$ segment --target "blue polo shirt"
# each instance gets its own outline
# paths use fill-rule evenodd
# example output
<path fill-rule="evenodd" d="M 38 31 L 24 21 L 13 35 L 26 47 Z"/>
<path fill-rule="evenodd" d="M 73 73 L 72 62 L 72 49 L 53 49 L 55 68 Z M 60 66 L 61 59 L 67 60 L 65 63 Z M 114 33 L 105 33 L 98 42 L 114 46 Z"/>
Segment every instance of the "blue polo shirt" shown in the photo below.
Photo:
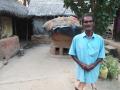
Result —
<path fill-rule="evenodd" d="M 90 37 L 86 36 L 85 32 L 84 32 L 80 34 L 75 36 L 72 41 L 71 47 L 70 47 L 69 51 L 69 55 L 73 55 L 75 56 L 82 62 L 89 65 L 93 63 L 98 59 L 96 58 L 105 58 L 105 52 L 104 43 L 104 39 L 99 35 L 93 33 L 92 37 Z M 100 64 L 98 64 L 95 68 L 88 72 L 84 70 L 78 65 L 77 64 L 76 76 L 77 80 L 80 80 L 80 82 L 91 83 L 95 83 L 97 81 L 99 74 L 99 72 Z"/>

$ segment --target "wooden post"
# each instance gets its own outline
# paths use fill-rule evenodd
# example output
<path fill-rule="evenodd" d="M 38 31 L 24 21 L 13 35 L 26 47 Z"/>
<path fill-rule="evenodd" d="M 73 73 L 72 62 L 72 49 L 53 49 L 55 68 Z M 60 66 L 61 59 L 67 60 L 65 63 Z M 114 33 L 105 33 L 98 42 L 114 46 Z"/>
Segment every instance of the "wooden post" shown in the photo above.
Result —
<path fill-rule="evenodd" d="M 1 38 L 2 34 L 1 36 L 2 32 L 1 25 L 0 26 L 0 40 Z"/>

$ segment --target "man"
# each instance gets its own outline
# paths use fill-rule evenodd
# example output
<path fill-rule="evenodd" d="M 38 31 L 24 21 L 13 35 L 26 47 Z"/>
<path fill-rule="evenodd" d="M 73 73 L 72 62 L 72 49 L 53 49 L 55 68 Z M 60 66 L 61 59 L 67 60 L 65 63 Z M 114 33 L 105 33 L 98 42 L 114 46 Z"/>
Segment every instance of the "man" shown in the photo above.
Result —
<path fill-rule="evenodd" d="M 76 90 L 84 90 L 85 85 L 87 84 L 91 84 L 92 88 L 92 90 L 97 90 L 96 85 L 95 87 L 95 83 L 97 80 L 99 75 L 100 61 L 101 63 L 104 57 L 105 59 L 104 39 L 103 41 L 103 38 L 101 36 L 94 33 L 94 20 L 93 16 L 89 13 L 90 14 L 85 14 L 82 19 L 82 23 L 84 31 L 83 33 L 77 35 L 73 38 L 71 46 L 69 51 L 69 55 L 71 55 L 73 60 L 77 63 L 76 78 L 79 83 L 78 86 L 75 87 Z"/>

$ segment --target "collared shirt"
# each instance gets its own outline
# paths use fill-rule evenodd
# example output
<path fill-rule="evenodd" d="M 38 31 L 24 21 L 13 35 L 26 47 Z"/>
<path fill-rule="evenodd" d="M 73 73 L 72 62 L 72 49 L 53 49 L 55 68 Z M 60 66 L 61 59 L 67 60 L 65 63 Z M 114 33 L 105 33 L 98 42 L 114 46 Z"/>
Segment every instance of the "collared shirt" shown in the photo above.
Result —
<path fill-rule="evenodd" d="M 89 65 L 93 63 L 98 59 L 96 58 L 105 58 L 105 56 L 104 41 L 102 37 L 94 33 L 93 34 L 91 37 L 89 37 L 84 33 L 86 32 L 84 32 L 80 34 L 75 36 L 73 39 L 71 46 L 69 50 L 69 55 L 73 55 L 75 56 L 82 62 Z M 100 65 L 98 64 L 94 69 L 89 72 L 85 71 L 79 66 L 77 66 L 77 79 L 81 81 L 81 82 L 92 83 L 96 82 L 96 81 L 98 78 Z"/>

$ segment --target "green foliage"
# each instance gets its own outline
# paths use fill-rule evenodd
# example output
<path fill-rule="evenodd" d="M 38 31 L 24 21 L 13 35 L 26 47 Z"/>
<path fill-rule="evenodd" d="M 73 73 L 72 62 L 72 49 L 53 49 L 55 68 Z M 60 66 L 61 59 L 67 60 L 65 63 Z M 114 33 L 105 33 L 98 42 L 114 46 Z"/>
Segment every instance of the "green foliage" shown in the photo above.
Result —
<path fill-rule="evenodd" d="M 108 55 L 110 56 L 106 56 L 105 62 L 102 64 L 100 70 L 106 68 L 107 66 L 108 70 L 108 73 L 107 78 L 110 79 L 116 78 L 118 75 L 119 73 L 120 75 L 120 69 L 118 59 L 113 57 L 114 56 Z"/>
<path fill-rule="evenodd" d="M 78 17 L 81 17 L 84 13 L 88 13 L 90 10 L 91 8 L 91 11 L 94 15 L 95 19 L 96 29 L 95 29 L 97 33 L 102 34 L 105 32 L 108 26 L 115 16 L 116 14 L 116 10 L 119 8 L 120 4 L 120 0 L 64 0 L 64 3 L 66 8 L 70 7 L 75 13 Z"/>

